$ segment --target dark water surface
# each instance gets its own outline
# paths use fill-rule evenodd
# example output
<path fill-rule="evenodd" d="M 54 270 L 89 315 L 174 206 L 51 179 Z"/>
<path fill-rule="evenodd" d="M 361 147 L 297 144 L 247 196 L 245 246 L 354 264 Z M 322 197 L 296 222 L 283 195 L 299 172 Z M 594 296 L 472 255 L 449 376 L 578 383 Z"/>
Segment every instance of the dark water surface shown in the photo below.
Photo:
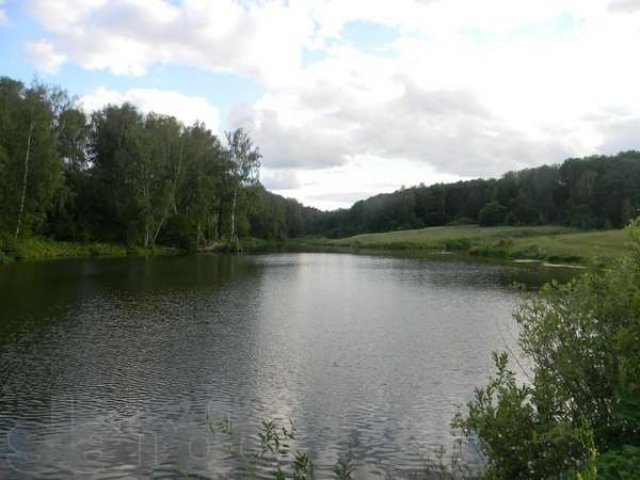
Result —
<path fill-rule="evenodd" d="M 298 432 L 297 447 L 307 449 L 322 469 L 331 465 L 350 441 L 361 472 L 371 475 L 387 466 L 418 469 L 434 444 L 451 442 L 448 424 L 456 405 L 469 399 L 475 385 L 483 384 L 492 370 L 490 351 L 515 345 L 516 327 L 510 315 L 520 296 L 510 285 L 531 280 L 527 270 L 504 266 L 335 254 L 274 254 L 249 256 L 207 256 L 66 261 L 16 264 L 0 268 L 0 478 L 120 478 L 175 477 L 176 466 L 209 479 L 230 474 L 233 461 L 220 447 L 220 434 L 210 435 L 205 422 L 207 409 L 220 419 L 227 414 L 247 442 L 261 419 L 294 419 Z"/>

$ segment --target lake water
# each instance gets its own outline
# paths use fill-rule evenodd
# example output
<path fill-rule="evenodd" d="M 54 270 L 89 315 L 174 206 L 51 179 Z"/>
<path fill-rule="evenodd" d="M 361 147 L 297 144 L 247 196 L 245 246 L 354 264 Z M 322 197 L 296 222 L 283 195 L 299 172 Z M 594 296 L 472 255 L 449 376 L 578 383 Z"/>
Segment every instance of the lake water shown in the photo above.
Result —
<path fill-rule="evenodd" d="M 466 402 L 492 371 L 491 350 L 515 346 L 516 327 L 511 315 L 520 295 L 510 284 L 531 281 L 531 271 L 507 266 L 338 254 L 295 253 L 242 256 L 206 256 L 65 261 L 15 264 L 0 268 L 0 478 L 120 478 L 175 477 L 177 469 L 208 479 L 234 474 L 234 459 L 220 445 L 251 443 L 260 420 L 296 421 L 296 447 L 309 451 L 324 475 L 350 443 L 362 476 L 374 475 L 388 468 L 413 469 L 421 467 L 434 445 L 451 442 L 448 424 L 457 404 Z M 217 420 L 229 416 L 237 433 L 231 440 L 222 433 L 210 434 L 206 420 L 208 410 Z"/>

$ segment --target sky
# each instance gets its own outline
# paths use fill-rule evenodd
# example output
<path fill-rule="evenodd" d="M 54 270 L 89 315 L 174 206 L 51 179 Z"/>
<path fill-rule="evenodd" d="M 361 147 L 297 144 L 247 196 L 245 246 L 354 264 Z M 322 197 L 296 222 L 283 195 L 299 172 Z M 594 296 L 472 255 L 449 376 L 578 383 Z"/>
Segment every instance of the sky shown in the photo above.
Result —
<path fill-rule="evenodd" d="M 89 112 L 110 103 L 132 102 L 142 110 L 174 115 L 188 125 L 200 120 L 220 135 L 239 126 L 247 130 L 262 152 L 261 182 L 272 191 L 322 209 L 347 207 L 357 200 L 405 186 L 500 176 L 507 171 L 559 162 L 570 157 L 615 153 L 640 146 L 640 0 L 75 0 L 0 0 L 0 73 L 28 83 L 35 79 L 66 88 Z"/>

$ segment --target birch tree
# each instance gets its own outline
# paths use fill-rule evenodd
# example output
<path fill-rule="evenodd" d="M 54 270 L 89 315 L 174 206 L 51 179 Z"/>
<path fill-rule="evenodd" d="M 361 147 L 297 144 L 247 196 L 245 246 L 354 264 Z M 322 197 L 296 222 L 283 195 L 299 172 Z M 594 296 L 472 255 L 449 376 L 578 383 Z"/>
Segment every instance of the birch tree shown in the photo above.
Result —
<path fill-rule="evenodd" d="M 261 155 L 246 132 L 241 127 L 232 132 L 226 132 L 227 150 L 228 158 L 230 167 L 229 170 L 231 194 L 231 207 L 230 240 L 233 243 L 237 243 L 238 239 L 236 228 L 236 215 L 238 203 L 238 196 L 242 187 L 257 184 Z"/>
<path fill-rule="evenodd" d="M 141 164 L 143 170 L 141 178 L 143 183 L 142 211 L 144 227 L 144 237 L 143 246 L 154 245 L 172 209 L 176 209 L 176 191 L 179 185 L 184 154 L 181 138 L 182 125 L 173 117 L 154 114 L 149 114 L 145 120 Z"/>
<path fill-rule="evenodd" d="M 108 240 L 125 241 L 130 244 L 142 244 L 144 235 L 144 219 L 143 212 L 148 183 L 144 181 L 148 172 L 144 157 L 148 152 L 144 137 L 144 119 L 135 107 L 128 103 L 118 107 L 109 106 L 93 114 L 92 119 L 91 160 L 93 165 L 92 170 L 95 180 L 95 186 L 101 196 L 99 206 L 100 230 L 99 234 Z"/>
<path fill-rule="evenodd" d="M 197 123 L 185 130 L 183 137 L 184 153 L 184 161 L 181 170 L 181 176 L 177 212 L 185 216 L 194 227 L 195 235 L 194 244 L 199 245 L 207 240 L 216 239 L 220 233 L 219 225 L 220 209 L 222 202 L 221 196 L 226 166 L 226 153 L 217 137 L 203 124 Z"/>
<path fill-rule="evenodd" d="M 3 207 L 3 213 L 0 217 L 0 229 L 16 240 L 43 222 L 52 203 L 56 190 L 62 186 L 62 162 L 56 148 L 56 138 L 60 127 L 58 115 L 69 103 L 65 92 L 35 83 L 27 88 L 20 82 L 3 77 L 0 81 L 0 143 L 4 151 L 3 174 L 0 180 L 2 193 L 0 197 Z"/>

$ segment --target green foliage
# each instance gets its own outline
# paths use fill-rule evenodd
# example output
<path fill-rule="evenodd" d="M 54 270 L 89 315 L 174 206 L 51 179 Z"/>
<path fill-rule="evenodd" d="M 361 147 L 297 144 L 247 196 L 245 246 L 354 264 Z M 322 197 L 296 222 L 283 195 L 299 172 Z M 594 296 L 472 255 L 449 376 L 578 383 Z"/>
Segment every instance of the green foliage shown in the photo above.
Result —
<path fill-rule="evenodd" d="M 10 239 L 6 239 L 0 242 L 0 249 L 8 259 L 33 260 L 73 257 L 90 257 L 94 256 L 117 257 L 128 255 L 126 248 L 120 245 L 96 243 L 59 242 L 33 237 L 17 241 Z"/>
<path fill-rule="evenodd" d="M 521 327 L 520 346 L 533 368 L 527 382 L 519 384 L 515 374 L 507 368 L 507 354 L 494 354 L 497 374 L 485 387 L 478 389 L 465 415 L 458 415 L 453 423 L 476 437 L 487 462 L 486 479 L 535 479 L 583 477 L 588 474 L 592 478 L 631 478 L 640 463 L 640 322 L 640 218 L 629 227 L 632 243 L 628 254 L 611 264 L 610 269 L 592 271 L 565 285 L 552 284 L 545 287 L 539 296 L 532 297 L 517 310 L 516 318 Z"/>
<path fill-rule="evenodd" d="M 293 444 L 296 439 L 296 430 L 293 422 L 289 421 L 288 425 L 283 425 L 272 420 L 268 421 L 262 421 L 258 427 L 256 436 L 248 442 L 240 439 L 228 416 L 216 420 L 211 412 L 207 412 L 206 421 L 210 433 L 219 435 L 219 440 L 225 445 L 225 449 L 236 461 L 240 469 L 242 478 L 258 478 L 259 470 L 268 471 L 273 479 L 313 480 L 316 476 L 316 467 L 311 457 L 305 452 L 293 449 Z M 352 480 L 355 469 L 352 448 L 350 444 L 345 455 L 338 458 L 333 469 L 336 480 Z"/>
<path fill-rule="evenodd" d="M 37 83 L 28 86 L 6 77 L 0 78 L 0 205 L 0 232 L 16 239 L 40 236 L 67 241 L 117 243 L 148 249 L 160 243 L 190 251 L 229 241 L 237 249 L 239 239 L 249 236 L 276 241 L 306 236 L 344 237 L 361 233 L 394 231 L 452 224 L 511 225 L 563 224 L 580 228 L 619 228 L 640 210 L 640 152 L 629 151 L 610 157 L 602 156 L 567 160 L 560 166 L 547 166 L 507 173 L 501 178 L 412 187 L 358 201 L 351 208 L 327 212 L 302 206 L 297 201 L 269 193 L 257 182 L 261 154 L 244 129 L 228 132 L 222 143 L 204 124 L 182 125 L 176 118 L 152 113 L 146 115 L 130 104 L 110 105 L 92 114 L 89 120 L 62 90 Z M 453 243 L 439 246 L 449 250 L 471 250 L 490 255 L 508 255 L 510 249 Z M 413 248 L 410 242 L 394 242 L 397 249 Z"/>
<path fill-rule="evenodd" d="M 535 479 L 562 478 L 563 472 L 580 464 L 580 456 L 584 438 L 587 432 L 579 426 L 575 427 L 561 419 L 554 421 L 542 416 L 538 410 L 539 406 L 533 400 L 535 389 L 528 384 L 518 385 L 515 374 L 507 368 L 507 353 L 494 354 L 497 373 L 485 387 L 476 390 L 474 400 L 469 404 L 466 418 L 459 416 L 454 419 L 454 425 L 472 433 L 478 438 L 481 451 L 487 460 L 485 478 L 492 479 Z"/>
<path fill-rule="evenodd" d="M 267 452 L 274 454 L 285 453 L 289 447 L 288 441 L 294 439 L 294 432 L 292 424 L 288 430 L 286 426 L 279 426 L 273 421 L 262 421 L 262 422 L 259 428 L 258 437 L 260 441 L 260 446 L 261 450 L 259 456 L 262 457 Z"/>
<path fill-rule="evenodd" d="M 184 252 L 191 253 L 197 251 L 197 225 L 194 225 L 193 220 L 186 216 L 182 215 L 172 215 L 167 220 L 158 239 L 158 243 L 165 245 L 174 246 L 180 249 Z"/>
<path fill-rule="evenodd" d="M 147 251 L 159 243 L 191 251 L 234 237 L 261 236 L 274 239 L 303 234 L 308 223 L 305 218 L 318 212 L 272 194 L 256 197 L 260 153 L 243 129 L 227 133 L 225 146 L 203 123 L 185 126 L 173 117 L 151 113 L 144 115 L 131 104 L 110 105 L 92 114 L 88 122 L 84 113 L 73 105 L 64 91 L 38 84 L 26 87 L 20 82 L 4 77 L 0 81 L 0 204 L 0 233 L 27 238 L 32 235 L 41 235 L 62 240 L 127 244 L 132 251 Z M 255 205 L 255 201 L 268 198 L 278 205 L 276 209 Z"/>
<path fill-rule="evenodd" d="M 335 238 L 373 232 L 386 232 L 432 226 L 457 225 L 464 217 L 486 226 L 507 224 L 517 226 L 527 225 L 560 224 L 583 229 L 603 229 L 620 228 L 640 212 L 640 152 L 630 150 L 611 157 L 600 156 L 566 160 L 561 166 L 552 165 L 506 173 L 501 179 L 477 180 L 404 188 L 392 193 L 377 195 L 355 203 L 350 209 L 324 213 L 316 218 L 311 233 Z"/>
<path fill-rule="evenodd" d="M 505 223 L 505 218 L 507 214 L 507 209 L 499 203 L 494 201 L 489 203 L 482 208 L 479 212 L 478 217 L 478 221 L 479 225 L 484 226 L 493 226 L 500 225 Z"/>
<path fill-rule="evenodd" d="M 226 132 L 227 147 L 226 154 L 228 165 L 228 174 L 231 191 L 231 211 L 230 234 L 230 241 L 237 244 L 239 233 L 241 237 L 243 233 L 248 234 L 249 230 L 248 223 L 245 222 L 244 229 L 241 229 L 240 224 L 237 220 L 236 216 L 238 212 L 239 195 L 242 187 L 251 186 L 257 184 L 261 155 L 246 132 L 240 128 L 232 132 Z"/>
<path fill-rule="evenodd" d="M 65 128 L 63 115 L 70 107 L 66 92 L 37 83 L 27 87 L 20 82 L 2 76 L 0 80 L 0 205 L 0 232 L 10 233 L 17 239 L 35 230 L 42 225 L 46 218 L 46 214 L 53 204 L 56 193 L 63 186 L 62 167 L 63 158 L 61 154 L 59 139 Z"/>
<path fill-rule="evenodd" d="M 14 259 L 14 257 L 10 255 L 1 248 L 0 249 L 0 265 L 5 264 L 11 263 Z"/>
<path fill-rule="evenodd" d="M 333 469 L 335 476 L 335 480 L 350 480 L 353 478 L 353 474 L 355 470 L 352 445 L 350 444 L 347 449 L 346 455 L 339 457 Z"/>
<path fill-rule="evenodd" d="M 232 478 L 264 478 L 265 473 L 275 479 L 312 480 L 319 475 L 312 457 L 308 453 L 295 448 L 296 436 L 296 428 L 290 420 L 286 425 L 273 421 L 263 421 L 258 425 L 256 437 L 241 439 L 228 416 L 217 419 L 209 411 L 206 416 L 206 423 L 211 434 L 216 435 L 225 452 L 235 460 L 234 471 L 239 472 Z M 448 453 L 443 447 L 435 448 L 433 457 L 425 459 L 424 469 L 410 474 L 408 479 L 443 480 L 477 479 L 477 468 L 466 465 L 463 460 L 463 442 L 457 442 L 452 452 Z M 337 480 L 352 480 L 356 475 L 356 467 L 353 444 L 350 442 L 342 452 L 332 467 L 333 477 Z M 388 467 L 387 478 L 407 478 L 407 472 L 394 471 Z M 177 472 L 186 478 L 189 474 L 180 462 L 176 468 Z M 328 478 L 328 472 L 322 472 L 320 478 Z"/>
<path fill-rule="evenodd" d="M 640 472 L 640 447 L 633 445 L 623 445 L 621 448 L 606 452 L 596 457 L 588 468 L 588 471 L 595 472 L 594 478 L 624 480 L 634 480 L 638 478 L 638 472 Z"/>
<path fill-rule="evenodd" d="M 312 480 L 314 477 L 314 472 L 315 468 L 313 462 L 307 454 L 303 452 L 296 452 L 293 464 L 293 480 Z"/>

